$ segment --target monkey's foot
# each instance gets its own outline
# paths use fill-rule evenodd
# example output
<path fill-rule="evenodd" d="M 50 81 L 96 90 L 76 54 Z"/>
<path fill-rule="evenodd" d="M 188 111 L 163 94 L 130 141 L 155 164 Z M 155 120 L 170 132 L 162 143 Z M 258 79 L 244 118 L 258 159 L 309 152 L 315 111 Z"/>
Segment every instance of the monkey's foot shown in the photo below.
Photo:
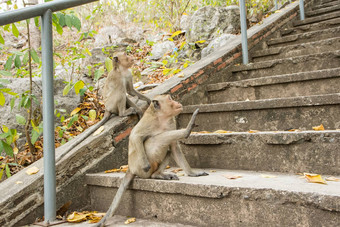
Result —
<path fill-rule="evenodd" d="M 178 176 L 175 174 L 168 174 L 162 173 L 160 174 L 152 174 L 151 178 L 155 179 L 168 180 L 179 180 Z"/>
<path fill-rule="evenodd" d="M 194 173 L 188 174 L 188 176 L 193 177 L 205 176 L 210 175 L 208 173 L 204 172 L 197 172 L 199 173 Z"/>

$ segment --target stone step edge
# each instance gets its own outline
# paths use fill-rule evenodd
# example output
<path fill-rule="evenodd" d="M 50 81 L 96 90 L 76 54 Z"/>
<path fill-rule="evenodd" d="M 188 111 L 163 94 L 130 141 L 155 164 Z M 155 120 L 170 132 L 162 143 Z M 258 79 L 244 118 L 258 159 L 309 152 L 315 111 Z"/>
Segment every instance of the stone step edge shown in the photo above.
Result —
<path fill-rule="evenodd" d="M 247 199 L 268 200 L 268 194 L 272 193 L 281 195 L 280 198 L 286 202 L 290 202 L 294 203 L 297 199 L 307 206 L 314 206 L 321 209 L 340 212 L 340 208 L 338 204 L 340 200 L 339 182 L 333 182 L 329 181 L 327 185 L 314 184 L 309 183 L 298 175 L 278 173 L 276 172 L 260 172 L 236 170 L 212 169 L 203 169 L 208 172 L 209 176 L 194 177 L 182 176 L 183 171 L 178 172 L 179 180 L 166 181 L 162 180 L 146 179 L 135 178 L 129 188 L 133 190 L 137 190 L 170 194 L 181 194 L 187 196 L 191 196 L 218 199 L 231 196 L 232 194 L 237 195 L 241 198 Z M 118 187 L 125 173 L 96 173 L 96 174 L 86 174 L 86 181 L 87 185 L 105 187 Z M 227 179 L 224 175 L 233 176 L 243 176 L 234 180 Z M 165 172 L 169 172 L 175 168 L 170 168 Z M 276 176 L 272 178 L 265 178 L 268 176 Z"/>
<path fill-rule="evenodd" d="M 251 57 L 254 58 L 263 57 L 273 55 L 278 55 L 286 51 L 293 50 L 297 50 L 295 49 L 306 45 L 311 45 L 316 47 L 314 48 L 318 48 L 321 46 L 331 45 L 329 43 L 340 41 L 340 37 L 337 37 L 333 38 L 323 39 L 318 41 L 306 42 L 302 44 L 295 44 L 279 47 L 272 47 L 267 49 L 255 51 L 251 54 Z"/>
<path fill-rule="evenodd" d="M 313 10 L 314 10 L 327 7 L 337 4 L 339 4 L 340 2 L 340 1 L 327 1 L 329 2 L 325 2 L 322 4 L 315 5 L 311 7 L 312 9 Z"/>
<path fill-rule="evenodd" d="M 231 72 L 234 73 L 238 72 L 256 70 L 260 69 L 264 69 L 273 67 L 277 64 L 287 63 L 289 62 L 296 61 L 300 62 L 307 61 L 311 58 L 320 58 L 325 60 L 326 59 L 330 57 L 339 57 L 340 55 L 340 50 L 335 50 L 337 51 L 330 51 L 314 54 L 305 55 L 301 55 L 296 57 L 290 57 L 265 61 L 258 62 L 246 64 L 247 65 L 235 65 L 230 67 Z"/>
<path fill-rule="evenodd" d="M 308 17 L 312 17 L 318 15 L 327 13 L 332 12 L 338 10 L 340 10 L 340 5 L 329 5 L 331 6 L 327 6 L 324 8 L 317 9 L 317 10 L 308 11 L 304 14 Z"/>
<path fill-rule="evenodd" d="M 340 77 L 340 67 L 338 68 L 334 68 L 330 69 L 320 70 L 305 72 L 278 75 L 265 77 L 256 78 L 250 79 L 231 82 L 224 82 L 213 84 L 208 84 L 206 87 L 206 91 L 210 92 L 224 90 L 231 87 L 240 87 L 244 88 L 249 87 L 255 87 L 269 85 L 289 83 L 300 82 L 305 81 L 316 80 Z"/>
<path fill-rule="evenodd" d="M 339 12 L 333 12 L 331 13 L 319 16 L 311 17 L 313 18 L 308 18 L 304 20 L 300 21 L 302 20 L 293 21 L 293 26 L 297 26 L 309 24 L 323 21 L 335 18 L 340 17 L 340 16 Z"/>
<path fill-rule="evenodd" d="M 181 143 L 188 145 L 213 145 L 230 144 L 229 139 L 234 137 L 241 141 L 253 139 L 259 137 L 263 139 L 265 143 L 272 145 L 288 145 L 298 141 L 300 142 L 304 140 L 310 142 L 314 140 L 314 138 L 316 142 L 319 138 L 325 138 L 323 137 L 338 139 L 336 138 L 340 138 L 340 129 L 334 130 L 323 130 L 319 131 L 311 130 L 307 130 L 291 129 L 295 131 L 262 131 L 250 130 L 247 132 L 243 132 L 227 131 L 224 133 L 219 133 L 213 132 L 209 133 L 205 132 L 192 132 L 190 136 L 187 139 L 181 140 Z"/>
<path fill-rule="evenodd" d="M 326 34 L 327 33 L 332 34 L 335 32 L 340 30 L 340 27 L 331 27 L 333 28 L 328 28 L 319 30 L 311 31 L 290 35 L 286 35 L 282 37 L 277 38 L 273 38 L 267 41 L 267 45 L 269 46 L 283 43 L 287 43 L 296 41 L 300 38 L 306 37 L 309 38 L 313 36 Z M 327 37 L 326 39 L 328 39 Z"/>
<path fill-rule="evenodd" d="M 285 108 L 289 108 L 296 107 L 294 108 L 305 107 L 317 106 L 332 105 L 340 105 L 340 93 L 334 93 L 332 94 L 306 96 L 292 97 L 282 98 L 264 99 L 258 100 L 244 101 L 228 102 L 220 103 L 206 104 L 192 105 L 184 106 L 182 114 L 186 114 L 193 113 L 199 107 L 199 113 L 225 112 L 241 111 L 248 110 L 270 109 Z"/>

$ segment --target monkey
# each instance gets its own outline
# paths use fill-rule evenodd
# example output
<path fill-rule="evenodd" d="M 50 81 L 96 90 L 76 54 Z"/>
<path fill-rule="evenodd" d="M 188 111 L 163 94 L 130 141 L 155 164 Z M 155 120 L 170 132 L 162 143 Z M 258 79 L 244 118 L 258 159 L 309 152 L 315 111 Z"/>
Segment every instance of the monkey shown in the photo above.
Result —
<path fill-rule="evenodd" d="M 142 110 L 131 100 L 127 96 L 127 94 L 134 96 L 138 96 L 138 98 L 145 100 L 149 104 L 152 102 L 149 98 L 135 90 L 133 86 L 133 80 L 132 75 L 129 69 L 133 64 L 134 62 L 131 57 L 127 56 L 124 52 L 119 52 L 114 56 L 112 61 L 113 65 L 113 70 L 111 70 L 107 77 L 103 90 L 103 99 L 105 106 L 105 110 L 103 119 L 94 126 L 89 129 L 80 135 L 83 136 L 71 147 L 66 150 L 56 159 L 56 163 L 62 159 L 66 154 L 83 141 L 111 118 L 111 116 L 125 116 L 133 114 L 133 110 L 137 112 L 139 119 L 141 119 L 143 115 Z M 126 109 L 127 106 L 130 109 Z"/>
<path fill-rule="evenodd" d="M 179 180 L 176 174 L 167 174 L 163 172 L 172 156 L 176 162 L 185 172 L 189 176 L 195 177 L 209 175 L 204 172 L 194 172 L 189 165 L 178 145 L 178 140 L 188 138 L 195 124 L 194 123 L 199 110 L 200 109 L 196 109 L 192 116 L 190 121 L 185 129 L 176 130 L 175 120 L 174 117 L 184 110 L 181 104 L 173 100 L 170 95 L 160 95 L 155 97 L 152 101 L 141 120 L 137 124 L 130 133 L 128 153 L 128 164 L 129 168 L 120 185 L 112 203 L 105 216 L 93 227 L 104 227 L 105 221 L 113 215 L 117 209 L 124 193 L 135 176 L 146 179 L 148 178 L 166 180 Z M 146 169 L 145 162 L 149 163 L 149 167 Z"/>

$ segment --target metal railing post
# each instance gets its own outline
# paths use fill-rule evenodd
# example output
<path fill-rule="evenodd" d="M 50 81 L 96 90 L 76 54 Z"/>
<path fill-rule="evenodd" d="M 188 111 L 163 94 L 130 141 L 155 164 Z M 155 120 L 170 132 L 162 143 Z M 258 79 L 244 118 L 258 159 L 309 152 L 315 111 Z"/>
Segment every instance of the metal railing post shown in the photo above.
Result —
<path fill-rule="evenodd" d="M 279 1 L 275 0 L 275 10 L 278 10 L 278 2 Z"/>
<path fill-rule="evenodd" d="M 55 163 L 55 153 L 54 120 L 54 97 L 53 90 L 54 92 L 53 81 L 54 78 L 53 73 L 53 50 L 52 27 L 52 11 L 49 9 L 41 16 L 42 20 L 42 37 L 41 35 L 42 43 L 42 74 L 43 106 L 43 129 L 44 141 L 43 145 L 44 155 L 44 206 L 45 222 L 49 223 L 56 220 L 56 186 Z"/>
<path fill-rule="evenodd" d="M 242 50 L 243 64 L 248 64 L 248 53 L 247 36 L 247 32 L 246 15 L 246 11 L 245 0 L 240 0 L 240 12 L 241 30 L 242 46 Z"/>
<path fill-rule="evenodd" d="M 305 18 L 304 5 L 304 1 L 303 0 L 299 0 L 299 4 L 300 14 L 300 20 L 304 20 Z"/>

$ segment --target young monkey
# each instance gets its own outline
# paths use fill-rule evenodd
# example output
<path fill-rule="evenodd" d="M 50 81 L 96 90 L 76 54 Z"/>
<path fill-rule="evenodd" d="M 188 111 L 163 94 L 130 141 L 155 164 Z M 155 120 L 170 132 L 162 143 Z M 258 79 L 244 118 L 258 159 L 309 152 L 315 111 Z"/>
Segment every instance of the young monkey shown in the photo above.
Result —
<path fill-rule="evenodd" d="M 135 90 L 133 86 L 133 80 L 130 68 L 134 63 L 131 57 L 127 56 L 124 52 L 119 52 L 113 58 L 113 70 L 108 74 L 103 90 L 103 99 L 105 106 L 105 111 L 103 119 L 94 126 L 90 128 L 81 134 L 81 138 L 71 147 L 70 147 L 65 151 L 56 159 L 56 163 L 60 160 L 70 151 L 84 140 L 94 132 L 101 126 L 109 120 L 112 115 L 121 116 L 126 116 L 133 113 L 133 109 L 136 111 L 140 119 L 142 118 L 143 114 L 142 110 L 133 102 L 127 97 L 127 93 L 133 96 L 137 96 L 141 99 L 147 101 L 149 105 L 152 101 L 147 97 L 140 93 Z"/>
<path fill-rule="evenodd" d="M 103 227 L 106 220 L 114 214 L 118 207 L 122 197 L 128 186 L 135 176 L 142 178 L 148 178 L 168 180 L 179 180 L 176 174 L 166 174 L 163 172 L 169 162 L 171 156 L 175 159 L 176 163 L 184 170 L 187 175 L 194 177 L 209 175 L 204 172 L 194 172 L 189 165 L 178 145 L 178 139 L 188 138 L 194 126 L 195 119 L 198 113 L 198 108 L 193 114 L 190 121 L 185 129 L 176 130 L 175 120 L 174 117 L 178 115 L 183 109 L 181 104 L 171 99 L 171 95 L 160 95 L 155 98 L 145 112 L 142 118 L 132 130 L 129 139 L 129 144 L 128 163 L 129 169 L 124 177 L 113 201 L 108 211 L 101 221 L 93 226 L 98 227 Z M 168 149 L 170 145 L 170 150 Z"/>

